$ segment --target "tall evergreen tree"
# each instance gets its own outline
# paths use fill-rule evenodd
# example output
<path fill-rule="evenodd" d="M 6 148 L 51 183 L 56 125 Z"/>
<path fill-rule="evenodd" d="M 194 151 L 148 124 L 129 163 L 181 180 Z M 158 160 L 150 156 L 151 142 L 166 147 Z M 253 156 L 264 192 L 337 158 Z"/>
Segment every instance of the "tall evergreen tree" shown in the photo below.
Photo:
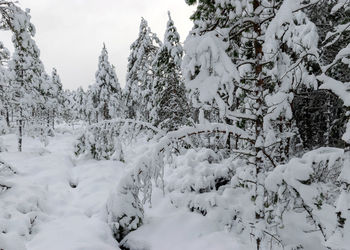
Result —
<path fill-rule="evenodd" d="M 145 121 L 149 121 L 149 115 L 152 108 L 152 93 L 153 79 L 152 64 L 158 49 L 160 42 L 155 33 L 152 33 L 148 25 L 146 20 L 142 18 L 141 21 L 138 38 L 136 40 L 130 47 L 131 52 L 128 60 L 126 84 L 124 95 L 125 99 L 125 104 L 127 111 L 127 118 L 133 118 L 140 119 Z"/>
<path fill-rule="evenodd" d="M 102 51 L 99 57 L 98 69 L 95 75 L 96 81 L 92 90 L 92 98 L 93 106 L 95 111 L 96 118 L 95 116 L 96 121 L 102 120 L 111 119 L 114 112 L 116 103 L 120 103 L 120 98 L 121 89 L 115 72 L 115 68 L 109 63 L 108 58 L 108 53 L 106 49 L 105 45 L 103 45 Z"/>
<path fill-rule="evenodd" d="M 29 10 L 24 11 L 14 4 L 10 3 L 5 9 L 1 9 L 2 19 L 3 25 L 12 31 L 12 40 L 14 47 L 14 52 L 8 66 L 10 72 L 12 76 L 10 81 L 11 91 L 11 101 L 13 108 L 17 113 L 18 121 L 18 150 L 22 151 L 22 139 L 25 120 L 31 119 L 33 116 L 33 112 L 38 111 L 38 104 L 43 104 L 41 95 L 46 83 L 44 67 L 39 57 L 40 53 L 33 38 L 35 34 L 35 27 L 30 21 Z"/>
<path fill-rule="evenodd" d="M 169 17 L 163 43 L 158 51 L 152 66 L 154 74 L 153 91 L 153 109 L 151 116 L 152 121 L 155 125 L 168 130 L 175 130 L 188 122 L 189 114 L 189 108 L 186 96 L 185 88 L 182 80 L 181 71 L 181 64 L 183 52 L 183 49 L 180 43 L 180 38 L 169 12 Z"/>
<path fill-rule="evenodd" d="M 50 94 L 52 106 L 50 112 L 49 110 L 49 114 L 51 122 L 51 127 L 54 128 L 55 122 L 55 118 L 56 118 L 60 115 L 62 111 L 63 99 L 63 89 L 60 77 L 57 72 L 56 68 L 53 68 L 52 71 L 51 75 Z"/>
<path fill-rule="evenodd" d="M 9 82 L 9 77 L 7 68 L 5 68 L 5 63 L 7 63 L 10 57 L 10 53 L 8 49 L 4 47 L 4 46 L 0 41 L 0 106 L 1 114 L 4 118 L 6 122 L 7 127 L 10 127 L 10 104 L 9 102 L 10 98 L 9 93 L 10 95 Z"/>
<path fill-rule="evenodd" d="M 74 106 L 73 108 L 75 115 L 76 119 L 82 120 L 86 120 L 87 118 L 87 106 L 86 108 L 87 102 L 87 94 L 82 87 L 80 87 L 74 92 L 74 96 L 73 98 L 74 102 Z"/>
<path fill-rule="evenodd" d="M 195 24 L 194 28 L 187 39 L 185 45 L 186 56 L 183 64 L 184 74 L 188 87 L 197 95 L 202 109 L 206 109 L 211 101 L 215 101 L 219 109 L 221 117 L 226 117 L 248 132 L 254 138 L 248 143 L 243 143 L 244 147 L 239 149 L 242 155 L 246 157 L 250 167 L 248 180 L 254 182 L 251 199 L 255 207 L 255 215 L 251 220 L 255 227 L 254 233 L 258 250 L 262 247 L 265 235 L 264 230 L 273 231 L 274 218 L 278 216 L 269 212 L 274 205 L 268 198 L 264 184 L 265 175 L 278 164 L 286 162 L 290 155 L 290 140 L 294 136 L 293 129 L 291 106 L 293 94 L 300 85 L 315 86 L 317 80 L 310 73 L 308 69 L 308 62 L 317 57 L 317 33 L 315 27 L 301 11 L 305 6 L 299 1 L 266 1 L 262 2 L 258 0 L 248 1 L 200 1 L 192 18 Z M 198 1 L 187 1 L 191 4 Z"/>

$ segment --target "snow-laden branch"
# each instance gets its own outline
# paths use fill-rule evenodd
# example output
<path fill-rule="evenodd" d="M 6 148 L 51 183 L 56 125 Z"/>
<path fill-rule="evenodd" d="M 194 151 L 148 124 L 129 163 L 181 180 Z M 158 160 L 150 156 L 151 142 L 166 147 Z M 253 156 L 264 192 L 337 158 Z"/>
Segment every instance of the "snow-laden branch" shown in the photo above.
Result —
<path fill-rule="evenodd" d="M 350 23 L 345 23 L 347 24 L 341 24 L 333 28 L 334 30 L 335 31 L 328 32 L 324 40 L 325 40 L 326 43 L 331 37 L 336 36 L 333 40 L 324 45 L 324 47 L 328 47 L 334 44 L 341 36 L 344 32 L 350 30 Z"/>
<path fill-rule="evenodd" d="M 125 119 L 120 118 L 116 119 L 108 120 L 101 122 L 92 124 L 88 127 L 98 127 L 106 125 L 121 124 L 128 124 L 141 126 L 144 128 L 151 130 L 157 134 L 162 135 L 166 134 L 165 133 L 164 131 L 154 126 L 150 123 L 136 120 L 132 119 Z"/>
<path fill-rule="evenodd" d="M 329 90 L 339 97 L 344 103 L 345 106 L 350 107 L 350 83 L 344 83 L 336 80 L 324 74 L 321 75 L 316 78 L 323 83 L 319 88 L 321 89 L 325 89 Z"/>
<path fill-rule="evenodd" d="M 166 156 L 172 153 L 174 148 L 178 148 L 178 142 L 185 141 L 190 137 L 195 135 L 212 134 L 222 133 L 227 135 L 234 135 L 243 140 L 254 141 L 255 138 L 236 126 L 219 123 L 210 123 L 208 124 L 199 124 L 194 127 L 183 127 L 176 131 L 169 132 L 157 141 L 153 140 L 154 144 L 150 142 L 148 149 L 140 156 L 131 163 L 134 168 L 132 172 L 132 176 L 136 186 L 137 186 L 144 195 L 143 202 L 147 201 L 151 202 L 152 184 L 152 179 L 159 183 L 160 180 L 160 186 L 163 186 L 163 180 L 162 180 L 164 172 L 165 160 Z M 242 154 L 243 151 L 238 151 L 233 153 Z"/>
<path fill-rule="evenodd" d="M 325 72 L 326 72 L 337 63 L 339 63 L 337 62 L 343 59 L 343 58 L 348 57 L 350 56 L 350 44 L 347 45 L 347 46 L 339 51 L 332 63 L 329 64 L 323 67 L 322 66 L 322 71 Z"/>
<path fill-rule="evenodd" d="M 234 120 L 238 118 L 250 120 L 254 120 L 253 121 L 257 119 L 256 115 L 242 113 L 237 111 L 231 111 L 227 110 L 225 114 L 225 116 L 229 119 Z"/>
<path fill-rule="evenodd" d="M 159 142 L 155 148 L 156 152 L 162 151 L 166 147 L 176 141 L 182 140 L 189 136 L 202 134 L 219 133 L 223 133 L 229 135 L 239 136 L 240 139 L 252 141 L 256 138 L 250 135 L 245 131 L 235 126 L 221 123 L 209 123 L 207 124 L 199 124 L 194 127 L 184 127 L 176 131 L 170 132 L 160 139 Z"/>

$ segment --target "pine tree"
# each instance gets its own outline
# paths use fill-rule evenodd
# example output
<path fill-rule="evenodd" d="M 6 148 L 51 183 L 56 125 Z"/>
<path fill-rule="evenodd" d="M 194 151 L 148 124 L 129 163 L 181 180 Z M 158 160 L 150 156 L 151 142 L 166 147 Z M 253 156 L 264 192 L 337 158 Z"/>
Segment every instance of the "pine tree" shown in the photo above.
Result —
<path fill-rule="evenodd" d="M 86 105 L 87 101 L 87 94 L 82 87 L 79 87 L 74 93 L 73 99 L 74 101 L 74 105 L 73 109 L 75 113 L 75 119 L 82 120 L 86 120 L 87 118 L 87 109 Z"/>
<path fill-rule="evenodd" d="M 59 76 L 56 69 L 54 67 L 51 74 L 51 78 L 50 79 L 47 75 L 45 78 L 46 78 L 46 86 L 42 93 L 45 97 L 45 102 L 44 107 L 47 113 L 47 125 L 50 129 L 54 129 L 55 123 L 55 119 L 61 114 L 62 108 L 63 99 L 62 94 L 62 84 Z"/>
<path fill-rule="evenodd" d="M 86 117 L 89 124 L 96 122 L 96 112 L 94 106 L 94 99 L 93 99 L 95 91 L 95 89 L 94 91 L 95 85 L 89 85 L 88 89 L 86 92 Z"/>
<path fill-rule="evenodd" d="M 307 8 L 305 11 L 310 18 L 311 21 L 315 23 L 319 35 L 318 46 L 320 50 L 320 59 L 321 67 L 332 63 L 339 52 L 349 44 L 350 38 L 350 31 L 349 27 L 350 19 L 350 10 L 348 1 L 330 0 L 321 0 L 312 4 L 312 8 Z M 327 68 L 327 75 L 339 81 L 346 82 L 350 82 L 350 69 L 344 60 L 338 60 L 331 68 Z"/>
<path fill-rule="evenodd" d="M 181 64 L 183 52 L 179 36 L 172 20 L 169 12 L 169 19 L 164 37 L 164 42 L 158 51 L 152 66 L 154 74 L 153 91 L 153 110 L 151 114 L 153 124 L 167 130 L 175 130 L 188 122 L 189 114 L 189 109 L 184 85 L 182 80 L 181 71 Z"/>
<path fill-rule="evenodd" d="M 8 61 L 10 57 L 10 53 L 7 48 L 5 48 L 3 44 L 0 42 L 0 106 L 1 114 L 6 122 L 6 126 L 10 128 L 10 114 L 9 116 L 10 108 L 9 102 L 10 98 L 9 93 L 10 93 L 9 86 L 9 79 L 8 70 L 6 69 L 4 64 Z"/>
<path fill-rule="evenodd" d="M 30 21 L 29 10 L 24 11 L 14 4 L 9 3 L 8 7 L 2 10 L 2 16 L 4 25 L 13 32 L 12 40 L 14 47 L 14 52 L 8 66 L 9 70 L 13 76 L 10 81 L 11 93 L 11 103 L 13 104 L 13 108 L 17 113 L 18 125 L 18 150 L 22 152 L 22 139 L 25 120 L 32 118 L 32 114 L 38 107 L 36 105 L 42 103 L 41 90 L 40 88 L 45 84 L 45 74 L 43 65 L 39 57 L 40 53 L 32 37 L 35 35 L 35 27 Z"/>
<path fill-rule="evenodd" d="M 141 21 L 138 38 L 130 47 L 131 52 L 128 60 L 126 84 L 124 95 L 127 115 L 128 118 L 134 118 L 149 121 L 149 116 L 153 103 L 151 98 L 152 94 L 153 78 L 154 78 L 152 70 L 152 63 L 157 52 L 158 46 L 160 45 L 160 41 L 155 34 L 151 32 L 146 20 L 142 18 Z"/>
<path fill-rule="evenodd" d="M 122 102 L 122 89 L 121 89 L 119 81 L 116 74 L 116 70 L 114 65 L 111 65 L 110 70 L 110 72 L 111 82 L 115 82 L 114 89 L 110 98 L 109 108 L 110 110 L 110 114 L 112 118 L 119 117 L 121 117 L 125 108 Z"/>
<path fill-rule="evenodd" d="M 74 95 L 75 95 L 73 91 L 67 89 L 65 90 L 64 90 L 62 95 L 63 99 L 62 104 L 62 111 L 61 115 L 63 120 L 68 124 L 76 119 L 77 119 L 76 104 L 74 100 Z"/>
<path fill-rule="evenodd" d="M 243 143 L 238 152 L 247 159 L 251 175 L 248 180 L 256 184 L 252 188 L 252 200 L 255 207 L 255 216 L 252 218 L 257 249 L 261 249 L 266 231 L 275 234 L 272 227 L 275 215 L 269 214 L 270 208 L 275 205 L 270 201 L 264 185 L 264 181 L 266 174 L 279 164 L 287 161 L 290 156 L 291 139 L 294 135 L 294 128 L 292 120 L 291 103 L 293 99 L 293 94 L 301 85 L 315 86 L 316 81 L 315 77 L 310 76 L 308 69 L 309 62 L 317 57 L 317 33 L 315 27 L 300 10 L 304 8 L 300 1 L 244 1 L 203 1 L 198 2 L 197 10 L 192 17 L 195 24 L 185 43 L 186 54 L 183 65 L 186 83 L 198 100 L 202 110 L 209 109 L 213 101 L 218 106 L 220 116 L 230 120 L 250 134 L 253 139 L 248 143 Z M 191 4 L 198 1 L 187 1 Z M 202 111 L 202 119 L 206 113 Z"/>
<path fill-rule="evenodd" d="M 315 22 L 320 36 L 319 43 L 320 54 L 319 67 L 316 72 L 318 74 L 317 78 L 320 84 L 319 88 L 329 90 L 339 97 L 344 106 L 342 109 L 348 113 L 350 109 L 349 98 L 350 84 L 349 86 L 350 77 L 350 1 L 346 0 L 322 0 L 315 3 L 307 12 L 311 19 Z M 327 247 L 337 250 L 347 236 L 345 228 L 348 226 L 349 210 L 349 205 L 347 201 L 349 198 L 349 182 L 348 178 L 340 177 L 338 180 L 341 186 L 341 193 L 337 199 L 335 212 L 337 219 L 337 223 L 332 236 L 327 239 Z M 326 101 L 326 119 L 322 122 L 326 124 L 326 132 L 318 137 L 325 137 L 327 145 L 338 133 L 343 131 L 343 123 L 347 118 L 346 130 L 342 137 L 346 144 L 346 150 L 348 151 L 350 142 L 350 121 L 345 112 L 343 111 L 341 116 L 331 120 L 332 115 L 337 112 L 335 105 L 329 105 L 332 103 L 331 95 L 328 95 Z M 344 167 L 349 165 L 349 152 L 346 152 Z M 318 114 L 312 114 L 317 117 Z"/>
<path fill-rule="evenodd" d="M 350 81 L 350 69 L 347 64 L 345 58 L 339 58 L 335 60 L 338 53 L 348 45 L 350 40 L 349 19 L 350 12 L 349 5 L 349 1 L 327 0 L 322 0 L 318 1 L 307 1 L 309 7 L 303 10 L 316 26 L 318 35 L 318 45 L 319 57 L 317 61 L 309 64 L 310 70 L 313 74 L 318 76 L 318 87 L 305 88 L 297 93 L 294 98 L 293 103 L 294 116 L 296 121 L 304 149 L 312 149 L 322 146 L 337 146 L 344 147 L 344 142 L 341 137 L 345 130 L 344 125 L 346 118 L 345 114 L 346 110 L 340 108 L 343 104 L 341 100 L 338 101 L 334 91 L 320 90 L 319 87 L 325 82 L 330 82 L 322 77 L 324 75 L 342 83 Z"/>
<path fill-rule="evenodd" d="M 103 45 L 103 49 L 99 58 L 98 69 L 95 75 L 96 81 L 92 89 L 92 99 L 93 105 L 95 112 L 96 117 L 96 121 L 103 120 L 111 119 L 117 108 L 115 105 L 120 103 L 120 98 L 121 89 L 115 72 L 115 68 L 109 63 L 108 58 L 108 53 L 106 49 L 105 45 Z"/>

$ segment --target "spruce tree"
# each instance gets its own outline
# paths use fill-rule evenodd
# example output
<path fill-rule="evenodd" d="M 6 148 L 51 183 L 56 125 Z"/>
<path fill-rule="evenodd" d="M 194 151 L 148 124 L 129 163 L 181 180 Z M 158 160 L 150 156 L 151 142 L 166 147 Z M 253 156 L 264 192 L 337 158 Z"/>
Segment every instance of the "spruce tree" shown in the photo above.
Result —
<path fill-rule="evenodd" d="M 2 10 L 2 16 L 4 25 L 12 31 L 12 40 L 14 47 L 14 52 L 8 66 L 12 76 L 10 84 L 12 98 L 11 102 L 14 110 L 17 114 L 18 124 L 18 150 L 22 152 L 22 141 L 24 125 L 25 121 L 33 118 L 33 114 L 37 113 L 38 109 L 38 105 L 42 104 L 43 99 L 41 95 L 43 88 L 46 83 L 44 67 L 39 57 L 40 53 L 33 38 L 35 34 L 35 27 L 30 21 L 29 10 L 24 11 L 14 4 L 10 3 L 6 9 Z"/>
<path fill-rule="evenodd" d="M 53 102 L 55 106 L 52 110 L 52 126 L 54 129 L 55 119 L 55 118 L 61 115 L 63 107 L 62 108 L 63 102 L 63 89 L 60 77 L 57 72 L 56 68 L 54 68 L 53 67 L 51 76 L 52 88 L 52 92 L 54 100 Z"/>
<path fill-rule="evenodd" d="M 74 105 L 73 109 L 75 114 L 76 119 L 81 120 L 86 120 L 87 116 L 87 112 L 86 114 L 88 108 L 86 107 L 87 99 L 87 94 L 82 87 L 79 87 L 74 93 L 73 99 L 74 101 Z"/>
<path fill-rule="evenodd" d="M 124 95 L 127 116 L 128 118 L 139 119 L 146 121 L 150 121 L 150 113 L 152 109 L 153 102 L 152 101 L 152 92 L 153 80 L 152 63 L 157 52 L 160 42 L 155 33 L 152 33 L 148 25 L 146 20 L 142 18 L 141 20 L 138 37 L 135 42 L 131 45 L 130 49 L 131 51 L 128 60 L 126 84 Z"/>
<path fill-rule="evenodd" d="M 119 96 L 120 96 L 121 89 L 115 72 L 115 68 L 109 63 L 108 58 L 108 53 L 106 49 L 105 45 L 103 45 L 102 51 L 99 57 L 98 69 L 95 75 L 96 81 L 92 89 L 92 101 L 96 116 L 96 121 L 103 120 L 111 119 L 115 109 L 116 109 L 115 105 L 120 102 Z"/>
<path fill-rule="evenodd" d="M 183 65 L 184 74 L 187 86 L 196 97 L 202 110 L 210 108 L 211 102 L 215 102 L 219 109 L 219 113 L 225 123 L 228 119 L 243 129 L 254 138 L 247 143 L 242 143 L 238 151 L 241 156 L 247 159 L 250 175 L 246 180 L 254 182 L 251 199 L 255 207 L 255 215 L 251 219 L 255 229 L 254 232 L 257 248 L 261 250 L 266 230 L 271 235 L 278 234 L 273 227 L 277 214 L 269 214 L 274 204 L 266 192 L 264 180 L 268 172 L 279 164 L 287 161 L 290 156 L 291 140 L 295 134 L 291 106 L 293 94 L 301 86 L 315 86 L 316 78 L 310 74 L 308 63 L 318 57 L 317 50 L 317 35 L 315 27 L 301 11 L 305 6 L 299 1 L 266 1 L 262 2 L 258 0 L 248 1 L 203 1 L 199 0 L 196 13 L 192 16 L 195 25 L 187 39 L 185 45 L 186 54 Z M 187 1 L 191 4 L 198 1 Z M 206 113 L 202 111 L 202 119 Z"/>
<path fill-rule="evenodd" d="M 167 130 L 176 130 L 182 125 L 188 123 L 189 113 L 189 108 L 186 96 L 185 88 L 182 80 L 181 71 L 181 65 L 183 50 L 180 42 L 180 38 L 169 12 L 169 19 L 164 37 L 164 42 L 158 51 L 152 66 L 154 74 L 153 91 L 153 110 L 151 114 L 151 117 L 153 124 Z"/>
<path fill-rule="evenodd" d="M 10 128 L 10 102 L 9 104 L 10 99 L 9 78 L 9 76 L 7 68 L 6 69 L 5 64 L 9 59 L 10 57 L 10 53 L 8 49 L 4 47 L 3 43 L 1 41 L 0 44 L 0 106 L 1 114 L 6 122 L 6 126 Z"/>

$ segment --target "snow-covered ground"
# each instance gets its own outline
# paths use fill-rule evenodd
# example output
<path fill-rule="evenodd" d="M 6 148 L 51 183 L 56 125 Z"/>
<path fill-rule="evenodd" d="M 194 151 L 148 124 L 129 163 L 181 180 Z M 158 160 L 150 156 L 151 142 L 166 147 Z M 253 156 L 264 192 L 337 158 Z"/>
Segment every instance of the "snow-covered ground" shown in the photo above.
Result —
<path fill-rule="evenodd" d="M 126 173 L 129 166 L 121 162 L 103 160 L 99 161 L 88 159 L 74 159 L 73 154 L 73 145 L 76 138 L 76 134 L 68 132 L 64 133 L 58 133 L 51 140 L 49 145 L 45 147 L 37 140 L 30 138 L 25 138 L 22 154 L 16 151 L 16 135 L 2 136 L 7 152 L 0 153 L 0 158 L 10 164 L 18 173 L 14 175 L 0 177 L 11 188 L 0 193 L 0 249 L 9 250 L 98 250 L 119 249 L 118 244 L 114 239 L 106 220 L 106 203 L 110 194 L 116 187 L 120 179 Z M 212 219 L 197 213 L 192 213 L 187 209 L 174 207 L 167 196 L 164 197 L 160 190 L 154 190 L 152 209 L 145 204 L 145 218 L 144 225 L 126 237 L 125 241 L 132 249 L 167 250 L 177 249 L 208 250 L 250 249 L 230 233 L 218 228 Z M 126 154 L 128 158 L 140 152 L 134 145 Z"/>
<path fill-rule="evenodd" d="M 75 137 L 70 134 L 58 134 L 45 149 L 40 143 L 30 138 L 26 138 L 24 142 L 24 152 L 20 153 L 16 152 L 15 135 L 9 135 L 3 138 L 9 152 L 2 153 L 1 158 L 13 166 L 17 170 L 18 174 L 6 178 L 7 182 L 12 183 L 13 187 L 0 195 L 1 217 L 1 226 L 6 234 L 2 234 L 0 240 L 0 247 L 7 250 L 25 249 L 24 245 L 16 247 L 1 246 L 6 238 L 21 236 L 26 239 L 25 244 L 27 249 L 39 250 L 44 249 L 118 249 L 117 244 L 111 235 L 109 227 L 103 220 L 104 205 L 110 190 L 118 180 L 124 170 L 122 163 L 109 161 L 100 162 L 87 160 L 79 162 L 72 160 L 72 147 Z M 9 242 L 14 243 L 13 238 Z"/>

